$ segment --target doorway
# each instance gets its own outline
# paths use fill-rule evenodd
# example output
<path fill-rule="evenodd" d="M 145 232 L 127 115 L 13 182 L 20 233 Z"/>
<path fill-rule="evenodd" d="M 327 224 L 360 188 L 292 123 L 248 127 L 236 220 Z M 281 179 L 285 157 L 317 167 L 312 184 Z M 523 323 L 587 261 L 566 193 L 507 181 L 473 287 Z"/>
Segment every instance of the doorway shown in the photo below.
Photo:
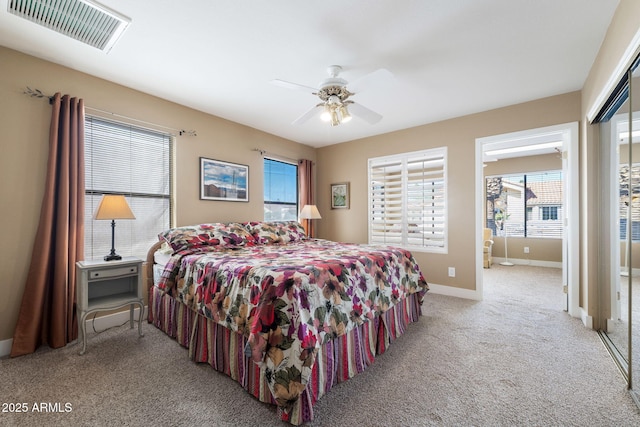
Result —
<path fill-rule="evenodd" d="M 579 264 L 578 239 L 579 234 L 578 191 L 570 191 L 578 187 L 578 122 L 564 124 L 481 138 L 476 139 L 476 289 L 478 299 L 482 299 L 483 291 L 483 255 L 482 250 L 483 240 L 482 236 L 486 223 L 485 165 L 492 162 L 508 159 L 524 159 L 534 156 L 552 155 L 558 157 L 563 179 L 562 206 L 560 222 L 562 233 L 561 256 L 563 292 L 564 300 L 563 305 L 571 316 L 580 317 L 579 300 L 578 268 Z M 505 236 L 505 250 L 508 242 Z M 531 213 L 525 211 L 523 215 Z M 523 249 L 527 252 L 528 246 Z"/>

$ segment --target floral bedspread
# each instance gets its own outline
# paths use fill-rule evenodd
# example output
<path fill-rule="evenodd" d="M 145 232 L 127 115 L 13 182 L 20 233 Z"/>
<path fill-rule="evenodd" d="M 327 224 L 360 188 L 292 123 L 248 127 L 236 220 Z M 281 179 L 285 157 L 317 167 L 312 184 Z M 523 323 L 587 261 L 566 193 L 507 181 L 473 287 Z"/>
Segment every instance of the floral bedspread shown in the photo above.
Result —
<path fill-rule="evenodd" d="M 159 286 L 201 314 L 249 337 L 246 353 L 258 364 L 266 364 L 266 374 L 272 394 L 283 410 L 288 411 L 305 387 L 313 366 L 317 352 L 322 344 L 345 333 L 389 308 L 409 294 L 418 292 L 422 298 L 429 288 L 418 266 L 410 252 L 399 248 L 338 243 L 319 239 L 311 239 L 280 245 L 262 245 L 238 247 L 203 247 L 182 250 L 171 257 Z"/>

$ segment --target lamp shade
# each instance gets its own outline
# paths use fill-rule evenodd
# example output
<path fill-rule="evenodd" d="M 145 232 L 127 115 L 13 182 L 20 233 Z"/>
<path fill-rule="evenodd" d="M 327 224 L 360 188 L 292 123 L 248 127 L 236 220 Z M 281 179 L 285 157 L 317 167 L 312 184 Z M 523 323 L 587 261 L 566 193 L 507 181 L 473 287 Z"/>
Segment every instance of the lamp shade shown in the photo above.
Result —
<path fill-rule="evenodd" d="M 304 205 L 300 213 L 300 218 L 303 219 L 321 219 L 321 216 L 316 206 L 314 205 Z"/>
<path fill-rule="evenodd" d="M 130 219 L 135 219 L 135 217 L 123 195 L 104 195 L 97 208 L 94 215 L 94 219 L 99 220 Z"/>

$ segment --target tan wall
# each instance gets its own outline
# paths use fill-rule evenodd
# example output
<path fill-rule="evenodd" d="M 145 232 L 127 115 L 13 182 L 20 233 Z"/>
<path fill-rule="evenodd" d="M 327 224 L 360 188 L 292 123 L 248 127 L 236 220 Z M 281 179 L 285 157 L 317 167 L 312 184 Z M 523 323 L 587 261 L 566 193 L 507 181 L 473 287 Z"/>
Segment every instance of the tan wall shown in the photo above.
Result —
<path fill-rule="evenodd" d="M 206 114 L 121 86 L 4 48 L 0 46 L 0 127 L 2 131 L 0 163 L 0 199 L 2 203 L 0 216 L 3 227 L 3 243 L 0 247 L 0 341 L 12 338 L 17 318 L 39 216 L 48 152 L 48 133 L 51 109 L 46 100 L 29 98 L 21 93 L 26 86 L 42 90 L 45 94 L 66 93 L 83 98 L 87 106 L 176 129 L 193 129 L 197 131 L 197 137 L 178 136 L 176 142 L 176 217 L 177 225 L 216 221 L 263 219 L 262 157 L 252 149 L 259 148 L 293 159 L 304 158 L 315 160 L 315 149 Z M 200 201 L 198 192 L 200 156 L 249 165 L 250 174 L 249 203 L 232 202 Z"/>
<path fill-rule="evenodd" d="M 449 208 L 448 229 L 449 247 L 448 254 L 438 254 L 414 252 L 428 282 L 473 290 L 476 284 L 475 269 L 475 146 L 477 138 L 565 123 L 578 121 L 580 116 L 580 92 L 561 95 L 431 124 L 360 140 L 324 147 L 318 149 L 318 204 L 323 216 L 318 222 L 320 236 L 329 239 L 356 242 L 367 242 L 367 158 L 444 146 L 448 147 L 448 190 Z M 330 210 L 329 184 L 344 181 L 351 182 L 351 208 L 347 210 Z M 456 267 L 456 278 L 448 277 L 447 267 Z"/>
<path fill-rule="evenodd" d="M 597 172 L 600 168 L 598 160 L 600 147 L 597 129 L 588 123 L 588 114 L 594 107 L 600 109 L 601 94 L 610 89 L 608 82 L 613 77 L 616 83 L 622 75 L 616 75 L 616 69 L 628 50 L 635 53 L 639 51 L 640 46 L 630 46 L 640 28 L 640 3 L 636 0 L 621 0 L 615 13 L 599 52 L 591 68 L 582 90 L 580 158 L 580 237 L 580 294 L 581 306 L 594 321 L 594 328 L 599 328 L 599 311 L 601 307 L 606 310 L 609 304 L 607 287 L 610 270 L 606 257 L 610 249 L 608 238 L 599 239 L 599 236 L 608 236 L 608 232 L 600 220 L 602 210 L 607 209 L 600 201 L 600 180 Z M 601 305 L 597 299 L 598 294 L 602 296 Z M 608 316 L 604 311 L 603 316 Z M 631 64 L 621 64 L 627 66 Z"/>
<path fill-rule="evenodd" d="M 562 239 L 519 238 L 509 237 L 507 241 L 507 254 L 510 259 L 519 259 L 529 261 L 540 261 L 562 263 Z M 483 169 L 485 177 L 517 173 L 523 173 L 562 170 L 562 160 L 559 154 L 542 155 L 504 159 L 496 162 L 486 162 L 487 166 Z M 505 257 L 504 237 L 494 238 L 492 253 L 493 257 Z M 529 247 L 529 253 L 524 253 L 524 247 Z"/>
<path fill-rule="evenodd" d="M 527 261 L 533 261 L 553 263 L 562 263 L 562 239 L 549 239 L 514 237 L 509 237 L 507 244 L 507 252 L 509 260 L 513 261 L 514 259 Z M 495 243 L 492 249 L 492 257 L 504 257 L 505 253 L 504 248 L 504 237 L 493 238 Z M 524 250 L 525 246 L 529 248 L 529 253 L 525 255 Z"/>

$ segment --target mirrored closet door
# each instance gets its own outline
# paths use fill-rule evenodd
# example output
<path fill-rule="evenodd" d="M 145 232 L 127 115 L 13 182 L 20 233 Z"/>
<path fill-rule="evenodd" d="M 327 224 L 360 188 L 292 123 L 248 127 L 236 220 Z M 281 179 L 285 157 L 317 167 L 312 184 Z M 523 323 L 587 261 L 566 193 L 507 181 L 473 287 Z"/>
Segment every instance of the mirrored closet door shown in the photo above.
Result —
<path fill-rule="evenodd" d="M 633 261 L 626 279 L 626 286 L 628 290 L 627 299 L 629 318 L 630 362 L 630 380 L 636 403 L 639 403 L 637 398 L 640 394 L 640 252 L 640 69 L 636 60 L 636 66 L 630 73 L 630 94 L 629 98 L 631 109 L 628 122 L 628 128 L 626 132 L 626 139 L 631 142 L 633 158 L 632 181 L 634 188 L 632 207 L 632 223 L 635 228 L 631 235 L 633 243 L 632 248 Z"/>
<path fill-rule="evenodd" d="M 601 198 L 603 205 L 601 212 L 603 221 L 602 226 L 603 235 L 611 237 L 603 242 L 601 256 L 611 262 L 604 266 L 600 277 L 601 291 L 599 296 L 601 317 L 600 322 L 603 340 L 623 374 L 635 399 L 640 388 L 640 336 L 640 70 L 637 59 L 617 87 L 596 120 L 599 124 L 600 138 L 600 168 L 603 190 Z"/>

